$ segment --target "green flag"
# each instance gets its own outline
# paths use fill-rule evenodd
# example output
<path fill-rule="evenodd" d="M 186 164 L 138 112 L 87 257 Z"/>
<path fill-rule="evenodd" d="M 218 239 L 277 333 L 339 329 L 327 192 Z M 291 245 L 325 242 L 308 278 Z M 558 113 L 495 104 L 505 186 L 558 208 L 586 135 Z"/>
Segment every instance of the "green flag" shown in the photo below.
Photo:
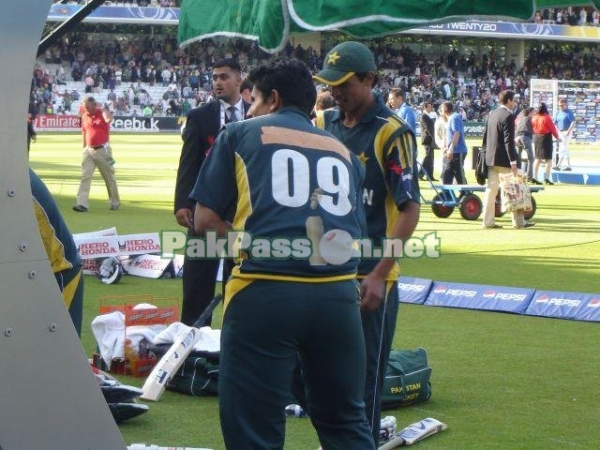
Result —
<path fill-rule="evenodd" d="M 178 29 L 178 39 L 182 47 L 186 46 L 195 41 L 217 36 L 236 37 L 258 41 L 260 46 L 270 53 L 274 53 L 284 48 L 289 36 L 290 31 L 289 16 L 284 14 L 283 3 L 278 0 L 184 0 L 180 12 L 180 17 Z"/>
<path fill-rule="evenodd" d="M 537 9 L 573 6 L 600 6 L 600 0 L 587 1 L 575 0 L 501 0 L 497 1 L 483 0 L 272 0 L 184 0 L 181 8 L 178 34 L 180 45 L 185 46 L 194 41 L 216 36 L 240 37 L 257 41 L 260 47 L 273 54 L 284 48 L 292 31 L 326 31 L 339 30 L 360 38 L 379 36 L 437 23 L 475 19 L 523 21 L 531 19 Z"/>

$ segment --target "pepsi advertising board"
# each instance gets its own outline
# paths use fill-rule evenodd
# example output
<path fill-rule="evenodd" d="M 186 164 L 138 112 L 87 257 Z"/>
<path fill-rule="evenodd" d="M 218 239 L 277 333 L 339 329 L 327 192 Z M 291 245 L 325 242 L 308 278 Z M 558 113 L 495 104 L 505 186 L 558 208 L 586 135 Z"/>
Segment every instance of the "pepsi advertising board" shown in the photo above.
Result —
<path fill-rule="evenodd" d="M 424 303 L 430 291 L 433 281 L 428 279 L 401 276 L 397 282 L 397 286 L 399 297 L 399 301 L 403 303 L 422 304 Z"/>
<path fill-rule="evenodd" d="M 526 314 L 530 315 L 575 320 L 600 322 L 600 294 L 548 291 L 536 291 L 528 308 Z"/>
<path fill-rule="evenodd" d="M 431 306 L 440 306 L 482 310 L 506 312 L 521 314 L 525 313 L 534 293 L 534 289 L 496 286 L 469 284 L 446 282 L 434 282 L 425 304 Z"/>

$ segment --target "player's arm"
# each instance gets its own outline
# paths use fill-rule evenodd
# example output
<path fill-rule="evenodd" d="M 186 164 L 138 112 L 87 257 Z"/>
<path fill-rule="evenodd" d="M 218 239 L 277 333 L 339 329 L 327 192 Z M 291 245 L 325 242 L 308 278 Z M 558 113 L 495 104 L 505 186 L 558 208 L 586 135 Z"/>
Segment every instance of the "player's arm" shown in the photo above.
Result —
<path fill-rule="evenodd" d="M 514 142 L 514 138 L 515 134 L 514 129 L 515 127 L 514 120 L 510 117 L 502 122 L 502 129 L 504 145 L 511 165 L 511 170 L 514 175 L 517 175 L 518 171 L 517 162 L 517 154 Z"/>
<path fill-rule="evenodd" d="M 449 145 L 449 151 L 453 152 L 455 150 L 454 149 L 458 143 L 460 138 L 460 132 L 458 131 L 454 131 L 451 141 Z"/>
<path fill-rule="evenodd" d="M 195 234 L 202 235 L 208 230 L 212 230 L 217 231 L 219 237 L 225 236 L 226 232 L 232 228 L 231 223 L 225 220 L 217 213 L 211 209 L 198 203 L 197 203 L 195 208 L 194 221 L 193 219 Z"/>
<path fill-rule="evenodd" d="M 571 113 L 571 116 L 572 120 L 568 129 L 566 133 L 568 135 L 566 136 L 571 136 L 576 124 L 576 120 L 575 116 Z"/>
<path fill-rule="evenodd" d="M 111 123 L 113 120 L 113 115 L 107 107 L 103 107 L 102 112 L 103 118 L 106 123 Z"/>
<path fill-rule="evenodd" d="M 216 140 L 209 155 L 204 162 L 197 179 L 189 198 L 196 202 L 193 222 L 194 231 L 201 236 L 208 230 L 216 230 L 219 236 L 224 236 L 232 226 L 229 221 L 232 208 L 237 199 L 237 193 L 234 158 L 227 145 L 227 132 L 223 131 Z"/>
<path fill-rule="evenodd" d="M 178 224 L 186 228 L 193 228 L 192 215 L 194 204 L 188 197 L 193 188 L 205 156 L 201 141 L 201 126 L 191 113 L 188 116 L 183 134 L 183 145 L 178 168 L 175 191 L 174 212 Z"/>
<path fill-rule="evenodd" d="M 361 308 L 365 310 L 376 310 L 385 296 L 385 289 L 387 277 L 394 266 L 396 262 L 396 258 L 392 257 L 382 258 L 375 267 L 361 282 Z M 406 202 L 393 227 L 390 237 L 400 239 L 404 242 L 411 237 L 418 223 L 420 214 L 420 204 L 412 199 Z"/>
<path fill-rule="evenodd" d="M 406 132 L 399 136 L 388 153 L 386 168 L 387 185 L 399 210 L 399 213 L 386 240 L 386 245 L 391 245 L 394 239 L 400 239 L 404 242 L 411 237 L 418 223 L 420 214 L 419 193 L 415 158 L 416 142 L 413 133 Z M 384 248 L 384 254 L 390 256 L 382 258 L 371 272 L 361 281 L 361 308 L 367 310 L 376 310 L 385 296 L 385 288 L 388 275 L 396 263 L 398 255 L 389 249 Z"/>

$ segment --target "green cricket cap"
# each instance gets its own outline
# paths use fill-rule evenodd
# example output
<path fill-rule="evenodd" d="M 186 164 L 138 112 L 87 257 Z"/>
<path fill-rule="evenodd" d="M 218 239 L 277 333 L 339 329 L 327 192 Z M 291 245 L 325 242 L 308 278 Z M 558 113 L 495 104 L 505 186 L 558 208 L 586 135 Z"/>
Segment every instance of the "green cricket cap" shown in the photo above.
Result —
<path fill-rule="evenodd" d="M 325 55 L 323 69 L 313 77 L 316 81 L 332 86 L 337 86 L 343 83 L 356 73 L 362 73 L 373 72 L 377 70 L 373 54 L 369 48 L 363 44 L 355 41 L 350 41 L 339 44 L 333 48 Z"/>

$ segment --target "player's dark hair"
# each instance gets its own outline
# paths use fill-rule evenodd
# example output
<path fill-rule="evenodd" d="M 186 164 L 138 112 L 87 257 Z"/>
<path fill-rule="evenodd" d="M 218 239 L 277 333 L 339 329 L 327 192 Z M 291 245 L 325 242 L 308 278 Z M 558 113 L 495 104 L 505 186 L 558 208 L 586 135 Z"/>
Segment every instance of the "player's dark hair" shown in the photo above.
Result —
<path fill-rule="evenodd" d="M 374 77 L 373 76 L 373 81 L 371 86 L 372 88 L 376 86 L 378 83 L 379 78 L 377 73 L 375 72 L 360 72 L 362 73 L 357 73 L 355 74 L 358 79 L 362 82 L 367 76 L 369 73 L 373 73 Z"/>
<path fill-rule="evenodd" d="M 447 101 L 442 103 L 442 111 L 446 112 L 447 113 L 453 113 L 454 109 L 454 106 L 452 102 Z"/>
<path fill-rule="evenodd" d="M 402 97 L 403 101 L 405 98 L 405 94 L 402 88 L 394 88 L 389 92 L 395 97 L 393 98 Z"/>
<path fill-rule="evenodd" d="M 501 104 L 505 105 L 514 98 L 515 94 L 515 92 L 510 90 L 506 90 L 501 92 L 498 96 L 498 99 Z"/>
<path fill-rule="evenodd" d="M 285 107 L 296 107 L 308 115 L 310 115 L 316 100 L 317 95 L 311 73 L 307 66 L 300 60 L 283 57 L 279 57 L 268 61 L 252 69 L 248 78 L 262 94 L 265 101 L 270 93 L 275 89 L 279 94 Z"/>
<path fill-rule="evenodd" d="M 538 114 L 548 114 L 548 110 L 547 105 L 543 102 L 538 106 L 537 113 Z"/>
<path fill-rule="evenodd" d="M 212 68 L 218 68 L 227 67 L 238 73 L 241 73 L 241 68 L 239 64 L 235 59 L 231 58 L 223 58 L 215 63 Z"/>
<path fill-rule="evenodd" d="M 242 80 L 242 82 L 240 86 L 240 92 L 242 92 L 247 89 L 251 91 L 252 91 L 253 87 L 253 83 L 247 78 L 246 78 Z"/>

